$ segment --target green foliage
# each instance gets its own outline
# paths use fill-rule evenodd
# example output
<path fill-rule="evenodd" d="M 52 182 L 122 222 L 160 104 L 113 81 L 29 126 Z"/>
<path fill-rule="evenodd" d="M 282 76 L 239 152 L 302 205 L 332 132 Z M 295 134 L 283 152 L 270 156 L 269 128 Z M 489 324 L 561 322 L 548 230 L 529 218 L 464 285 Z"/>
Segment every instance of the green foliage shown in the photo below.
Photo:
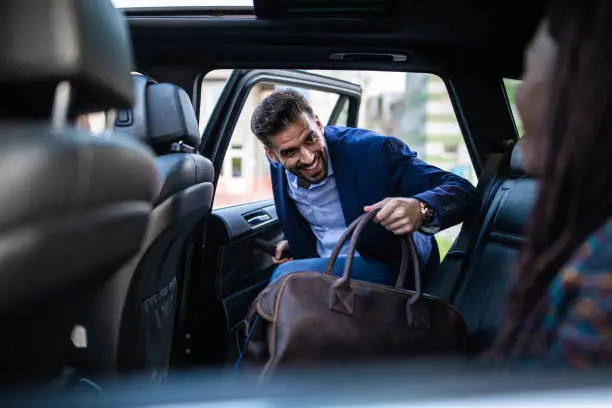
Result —
<path fill-rule="evenodd" d="M 512 110 L 513 116 L 519 137 L 524 134 L 524 129 L 516 108 L 515 102 L 516 96 L 516 92 L 521 81 L 516 80 L 504 79 L 504 85 L 506 89 L 506 92 L 508 99 L 510 105 Z"/>
<path fill-rule="evenodd" d="M 457 123 L 457 119 L 455 115 L 452 113 L 444 114 L 446 113 L 438 114 L 440 113 L 436 113 L 434 114 L 430 114 L 427 116 L 427 120 L 433 122 L 455 123 Z"/>
<path fill-rule="evenodd" d="M 428 101 L 445 101 L 448 99 L 448 95 L 446 93 L 434 92 L 428 92 L 427 98 L 428 96 Z"/>
<path fill-rule="evenodd" d="M 520 82 L 515 80 L 504 79 L 504 83 L 506 90 L 506 91 L 510 104 L 514 104 L 515 102 L 516 91 Z"/>
<path fill-rule="evenodd" d="M 439 249 L 440 253 L 440 260 L 443 260 L 453 243 L 453 239 L 441 236 L 435 236 Z"/>

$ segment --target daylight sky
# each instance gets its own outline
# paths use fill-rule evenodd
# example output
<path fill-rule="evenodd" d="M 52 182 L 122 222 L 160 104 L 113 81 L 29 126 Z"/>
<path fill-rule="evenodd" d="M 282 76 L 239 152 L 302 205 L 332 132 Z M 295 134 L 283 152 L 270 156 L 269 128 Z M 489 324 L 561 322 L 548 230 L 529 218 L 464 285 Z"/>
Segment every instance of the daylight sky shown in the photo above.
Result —
<path fill-rule="evenodd" d="M 116 7 L 122 8 L 145 7 L 167 7 L 171 6 L 176 7 L 205 6 L 253 6 L 253 0 L 112 0 Z"/>

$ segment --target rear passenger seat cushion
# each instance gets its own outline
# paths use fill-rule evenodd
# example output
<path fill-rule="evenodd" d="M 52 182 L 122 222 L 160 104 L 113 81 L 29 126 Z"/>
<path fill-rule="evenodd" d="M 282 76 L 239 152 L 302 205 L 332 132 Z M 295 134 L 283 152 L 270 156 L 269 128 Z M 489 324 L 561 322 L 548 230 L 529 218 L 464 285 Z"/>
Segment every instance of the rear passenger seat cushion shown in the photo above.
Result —
<path fill-rule="evenodd" d="M 503 310 L 509 289 L 514 282 L 516 261 L 524 238 L 524 226 L 529 216 L 538 193 L 538 184 L 536 180 L 525 176 L 522 167 L 522 155 L 518 146 L 516 146 L 510 159 L 510 169 L 508 173 L 498 175 L 498 180 L 501 184 L 492 198 L 483 224 L 478 234 L 476 243 L 468 261 L 460 288 L 453 303 L 464 316 L 468 329 L 470 351 L 480 352 L 489 347 L 500 327 Z"/>

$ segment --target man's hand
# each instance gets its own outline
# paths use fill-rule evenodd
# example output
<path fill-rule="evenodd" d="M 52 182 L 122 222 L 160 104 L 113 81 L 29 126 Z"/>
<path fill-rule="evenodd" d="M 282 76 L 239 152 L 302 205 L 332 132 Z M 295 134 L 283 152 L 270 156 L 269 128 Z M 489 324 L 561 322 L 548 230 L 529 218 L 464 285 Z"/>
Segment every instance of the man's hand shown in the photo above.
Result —
<path fill-rule="evenodd" d="M 423 219 L 420 202 L 413 198 L 401 198 L 387 198 L 377 203 L 364 208 L 364 212 L 370 212 L 378 208 L 381 209 L 374 218 L 374 222 L 379 223 L 388 230 L 397 235 L 401 235 L 417 231 L 422 227 Z"/>
<path fill-rule="evenodd" d="M 283 258 L 283 252 L 287 250 L 289 250 L 289 245 L 288 241 L 284 240 L 277 244 L 275 256 L 273 258 L 273 264 L 278 265 L 282 264 L 289 261 L 293 260 L 293 258 Z"/>

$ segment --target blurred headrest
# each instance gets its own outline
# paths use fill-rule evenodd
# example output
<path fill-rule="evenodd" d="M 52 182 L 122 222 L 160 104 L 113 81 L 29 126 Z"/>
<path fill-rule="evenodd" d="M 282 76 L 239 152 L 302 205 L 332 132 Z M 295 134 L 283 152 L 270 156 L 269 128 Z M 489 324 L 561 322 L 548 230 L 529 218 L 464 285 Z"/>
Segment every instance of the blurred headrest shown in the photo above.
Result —
<path fill-rule="evenodd" d="M 198 147 L 201 138 L 198 124 L 194 109 L 186 92 L 178 86 L 168 83 L 157 83 L 152 79 L 142 75 L 134 75 L 133 79 L 135 95 L 135 103 L 132 109 L 118 111 L 115 125 L 116 129 L 126 132 L 155 148 L 156 151 L 165 153 L 169 151 L 173 143 L 181 142 L 194 150 Z"/>
<path fill-rule="evenodd" d="M 524 166 L 523 161 L 523 154 L 520 146 L 520 142 L 514 145 L 511 155 L 510 160 L 510 166 L 511 172 L 517 174 L 521 175 L 525 174 Z"/>
<path fill-rule="evenodd" d="M 3 95 L 20 94 L 20 108 L 27 111 L 24 115 L 49 113 L 53 104 L 56 86 L 63 81 L 69 81 L 71 90 L 70 112 L 74 114 L 102 111 L 114 108 L 129 108 L 133 101 L 130 71 L 133 67 L 131 43 L 125 19 L 109 0 L 2 0 L 0 18 L 0 87 Z M 4 99 L 3 105 L 11 102 Z"/>
<path fill-rule="evenodd" d="M 146 76 L 138 74 L 133 74 L 132 78 L 134 97 L 134 103 L 131 109 L 123 109 L 117 111 L 115 123 L 115 127 L 146 143 L 149 143 L 149 131 L 147 107 L 147 96 L 150 85 L 156 84 L 156 81 Z"/>

